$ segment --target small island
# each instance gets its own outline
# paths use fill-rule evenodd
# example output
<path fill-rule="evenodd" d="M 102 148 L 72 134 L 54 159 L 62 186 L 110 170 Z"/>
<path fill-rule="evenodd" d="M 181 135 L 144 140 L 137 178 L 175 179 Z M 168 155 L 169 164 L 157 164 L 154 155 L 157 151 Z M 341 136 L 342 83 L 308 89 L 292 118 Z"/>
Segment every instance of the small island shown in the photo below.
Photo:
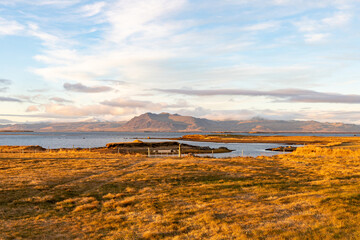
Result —
<path fill-rule="evenodd" d="M 268 148 L 264 150 L 271 151 L 286 152 L 292 152 L 296 150 L 297 148 L 298 147 L 290 146 L 279 146 L 281 147 L 272 148 Z"/>

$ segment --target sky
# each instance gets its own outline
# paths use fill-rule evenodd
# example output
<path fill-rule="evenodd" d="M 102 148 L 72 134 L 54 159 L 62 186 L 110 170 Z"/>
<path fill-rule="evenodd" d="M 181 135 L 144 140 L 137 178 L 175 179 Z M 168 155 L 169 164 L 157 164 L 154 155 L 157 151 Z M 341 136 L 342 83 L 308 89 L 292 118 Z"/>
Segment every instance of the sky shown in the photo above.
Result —
<path fill-rule="evenodd" d="M 0 0 L 0 124 L 43 122 L 101 121 L 123 121 L 146 112 L 166 112 L 218 120 L 243 120 L 257 117 L 269 119 L 294 120 L 313 120 L 325 122 L 340 122 L 360 124 L 360 23 L 359 18 L 360 0 L 221 0 L 113 0 L 103 1 L 81 0 Z"/>

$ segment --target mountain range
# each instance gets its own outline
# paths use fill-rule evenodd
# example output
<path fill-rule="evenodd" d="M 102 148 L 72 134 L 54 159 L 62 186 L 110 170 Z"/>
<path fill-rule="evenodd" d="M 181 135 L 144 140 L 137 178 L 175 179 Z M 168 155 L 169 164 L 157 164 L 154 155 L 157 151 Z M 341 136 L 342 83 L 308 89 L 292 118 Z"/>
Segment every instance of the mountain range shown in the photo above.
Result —
<path fill-rule="evenodd" d="M 244 120 L 218 121 L 188 116 L 183 116 L 176 114 L 162 113 L 158 114 L 150 113 L 146 113 L 133 118 L 127 122 L 87 122 L 65 123 L 47 123 L 25 124 L 14 124 L 0 125 L 0 131 L 21 131 L 50 132 L 81 131 L 121 131 L 136 132 L 151 131 L 174 132 L 360 132 L 360 125 L 339 123 L 334 123 L 311 121 L 298 121 L 292 120 L 288 121 L 282 120 L 274 120 L 258 119 Z"/>

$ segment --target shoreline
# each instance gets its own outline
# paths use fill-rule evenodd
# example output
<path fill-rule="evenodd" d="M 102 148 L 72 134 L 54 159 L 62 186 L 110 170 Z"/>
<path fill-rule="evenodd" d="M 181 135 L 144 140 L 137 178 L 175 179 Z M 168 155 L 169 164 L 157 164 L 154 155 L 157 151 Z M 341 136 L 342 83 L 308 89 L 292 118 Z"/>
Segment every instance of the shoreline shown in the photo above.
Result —
<path fill-rule="evenodd" d="M 159 133 L 157 132 L 166 133 L 196 133 L 200 134 L 205 133 L 224 134 L 229 133 L 238 133 L 259 134 L 271 134 L 292 133 L 297 133 L 301 134 L 308 133 L 332 134 L 360 134 L 360 131 L 195 131 L 197 130 L 191 131 L 155 131 L 157 130 L 150 131 L 143 130 L 141 131 L 112 130 L 105 130 L 85 131 L 71 130 L 61 131 L 57 130 L 51 131 L 46 131 L 40 130 L 42 131 L 30 130 L 11 130 L 3 129 L 5 130 L 0 130 L 0 133 L 5 132 L 24 132 L 45 133 L 57 133 L 66 132 L 70 133 L 79 132 L 84 132 L 88 133 L 97 132 L 120 132 L 141 133 Z"/>
<path fill-rule="evenodd" d="M 159 155 L 163 154 L 172 155 L 179 155 L 179 145 L 181 154 L 196 154 L 219 153 L 228 153 L 234 151 L 224 147 L 216 148 L 197 146 L 186 144 L 181 144 L 177 142 L 144 142 L 136 140 L 131 142 L 108 143 L 105 147 L 83 148 L 58 148 L 48 149 L 41 146 L 0 146 L 0 153 L 10 153 L 8 152 L 16 153 L 37 153 L 50 151 L 53 152 L 71 151 L 80 152 L 87 151 L 92 152 L 118 154 L 130 154 L 153 155 Z"/>
<path fill-rule="evenodd" d="M 180 140 L 184 141 L 205 142 L 230 143 L 271 143 L 291 145 L 301 145 L 310 144 L 321 145 L 328 144 L 336 142 L 349 145 L 349 144 L 360 145 L 360 137 L 348 137 L 310 136 L 259 136 L 237 135 L 197 135 L 185 135 L 179 138 L 169 138 L 169 140 Z"/>

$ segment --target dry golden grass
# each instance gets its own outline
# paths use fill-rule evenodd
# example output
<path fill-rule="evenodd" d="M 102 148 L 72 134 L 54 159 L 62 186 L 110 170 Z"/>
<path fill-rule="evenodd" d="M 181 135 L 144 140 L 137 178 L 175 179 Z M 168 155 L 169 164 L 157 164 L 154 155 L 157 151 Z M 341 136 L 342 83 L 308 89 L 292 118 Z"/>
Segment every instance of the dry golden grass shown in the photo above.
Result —
<path fill-rule="evenodd" d="M 339 143 L 323 147 L 309 146 L 290 154 L 271 157 L 220 159 L 202 158 L 147 158 L 139 156 L 124 156 L 87 152 L 27 153 L 0 153 L 0 239 L 360 239 L 360 151 L 353 147 L 349 148 L 339 147 Z"/>
<path fill-rule="evenodd" d="M 353 136 L 351 137 L 345 137 L 323 136 L 283 136 L 279 135 L 269 136 L 263 136 L 241 135 L 226 134 L 210 135 L 199 135 L 193 134 L 195 135 L 186 135 L 176 139 L 192 141 L 213 142 L 236 143 L 276 143 L 299 144 L 322 144 L 337 143 L 337 142 L 349 144 L 355 144 L 360 145 L 360 137 Z"/>

